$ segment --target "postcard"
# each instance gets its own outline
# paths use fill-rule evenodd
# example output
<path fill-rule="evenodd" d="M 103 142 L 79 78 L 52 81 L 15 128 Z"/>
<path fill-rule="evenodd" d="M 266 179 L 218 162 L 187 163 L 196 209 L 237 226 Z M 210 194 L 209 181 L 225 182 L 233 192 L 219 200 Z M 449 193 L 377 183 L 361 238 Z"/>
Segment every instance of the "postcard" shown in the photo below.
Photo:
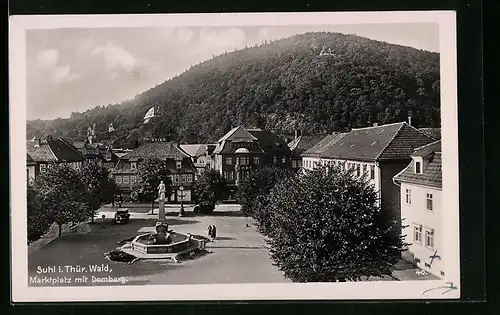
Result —
<path fill-rule="evenodd" d="M 264 13 L 17 16 L 10 17 L 10 108 L 12 296 L 14 302 L 251 300 L 332 300 L 455 299 L 460 298 L 456 22 L 454 11 Z"/>

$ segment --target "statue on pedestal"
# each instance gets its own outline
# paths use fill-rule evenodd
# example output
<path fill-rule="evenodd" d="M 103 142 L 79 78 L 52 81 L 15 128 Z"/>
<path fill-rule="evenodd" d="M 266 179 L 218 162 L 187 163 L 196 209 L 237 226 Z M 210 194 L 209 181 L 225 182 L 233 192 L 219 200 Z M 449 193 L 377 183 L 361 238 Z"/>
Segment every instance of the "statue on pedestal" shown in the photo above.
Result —
<path fill-rule="evenodd" d="M 165 199 L 165 189 L 166 191 L 165 184 L 164 185 L 163 181 L 161 181 L 157 189 L 158 189 L 159 200 L 162 201 L 166 200 Z"/>

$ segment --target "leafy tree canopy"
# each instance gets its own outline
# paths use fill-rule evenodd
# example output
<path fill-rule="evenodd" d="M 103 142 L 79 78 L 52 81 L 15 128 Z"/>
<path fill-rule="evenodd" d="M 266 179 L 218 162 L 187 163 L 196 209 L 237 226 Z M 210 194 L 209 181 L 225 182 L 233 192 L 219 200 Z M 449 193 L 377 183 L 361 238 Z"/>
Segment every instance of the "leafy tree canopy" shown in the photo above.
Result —
<path fill-rule="evenodd" d="M 39 174 L 34 181 L 33 187 L 41 197 L 43 208 L 50 213 L 53 219 L 59 225 L 59 235 L 61 232 L 61 225 L 68 223 L 78 223 L 86 220 L 91 216 L 91 212 L 86 203 L 87 187 L 80 176 L 79 172 L 72 167 L 66 164 L 50 164 L 44 173 Z"/>
<path fill-rule="evenodd" d="M 368 276 L 380 276 L 390 273 L 400 254 L 402 243 L 401 237 L 392 237 L 396 225 L 387 221 L 376 203 L 378 195 L 367 179 L 355 178 L 354 173 L 335 167 L 327 170 L 323 167 L 297 177 L 292 180 L 280 182 L 270 193 L 266 210 L 271 223 L 269 230 L 272 259 L 288 278 L 295 282 L 317 282 L 356 281 Z"/>
<path fill-rule="evenodd" d="M 290 178 L 293 173 L 289 170 L 284 168 L 273 166 L 262 166 L 251 171 L 248 178 L 240 183 L 236 195 L 237 202 L 241 205 L 241 209 L 245 216 L 257 218 L 261 206 L 260 201 L 263 199 L 258 197 L 266 196 L 273 187 L 281 180 Z"/>
<path fill-rule="evenodd" d="M 165 162 L 156 158 L 150 158 L 142 161 L 138 164 L 137 173 L 138 178 L 131 190 L 138 195 L 141 200 L 146 201 L 150 201 L 153 205 L 155 199 L 158 198 L 158 192 L 157 188 L 162 180 L 165 185 L 165 196 L 169 196 L 171 193 L 171 183 L 169 179 L 170 172 Z"/>
<path fill-rule="evenodd" d="M 212 201 L 214 202 L 226 199 L 229 194 L 229 189 L 225 179 L 221 175 L 217 170 L 211 170 L 205 170 L 197 180 L 194 185 L 193 189 L 194 193 L 193 196 L 197 202 L 206 201 Z"/>
<path fill-rule="evenodd" d="M 92 220 L 100 207 L 104 204 L 112 202 L 115 194 L 119 192 L 118 188 L 114 180 L 110 175 L 110 172 L 102 164 L 95 160 L 86 160 L 83 164 L 79 171 L 82 180 L 87 187 L 87 193 L 85 197 L 85 201 L 88 208 L 92 213 Z"/>
<path fill-rule="evenodd" d="M 37 191 L 30 187 L 28 187 L 27 192 L 27 232 L 28 244 L 37 240 L 49 231 L 50 226 L 54 223 L 53 214 L 50 210 L 45 208 L 43 202 L 42 198 Z"/>

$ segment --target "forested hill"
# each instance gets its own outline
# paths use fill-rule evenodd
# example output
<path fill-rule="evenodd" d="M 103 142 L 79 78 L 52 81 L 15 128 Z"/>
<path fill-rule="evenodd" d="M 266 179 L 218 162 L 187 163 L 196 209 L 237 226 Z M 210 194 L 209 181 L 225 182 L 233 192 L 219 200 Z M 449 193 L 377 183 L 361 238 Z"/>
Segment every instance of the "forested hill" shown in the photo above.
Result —
<path fill-rule="evenodd" d="M 129 142 L 145 136 L 168 136 L 172 139 L 190 143 L 215 141 L 233 126 L 242 124 L 249 127 L 264 127 L 279 134 L 291 134 L 297 129 L 305 133 L 330 132 L 405 120 L 412 113 L 412 122 L 420 127 L 440 127 L 439 54 L 372 40 L 352 35 L 322 32 L 303 34 L 220 55 L 192 67 L 182 74 L 158 85 L 130 100 L 117 105 L 99 106 L 83 113 L 73 113 L 69 119 L 57 119 L 53 121 L 28 121 L 28 138 L 50 134 L 74 139 L 84 137 L 87 127 L 95 123 L 98 138 L 117 137 L 128 138 Z M 147 125 L 142 124 L 145 113 L 153 106 L 160 106 L 161 118 Z M 107 127 L 112 122 L 116 130 L 112 135 L 107 134 Z"/>

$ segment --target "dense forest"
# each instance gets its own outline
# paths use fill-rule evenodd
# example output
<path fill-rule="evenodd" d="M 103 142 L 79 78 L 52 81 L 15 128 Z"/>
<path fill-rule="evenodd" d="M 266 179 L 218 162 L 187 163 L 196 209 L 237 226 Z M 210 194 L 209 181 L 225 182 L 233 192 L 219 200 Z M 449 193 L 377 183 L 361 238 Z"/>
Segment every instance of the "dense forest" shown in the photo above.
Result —
<path fill-rule="evenodd" d="M 214 142 L 233 126 L 242 124 L 248 127 L 262 127 L 281 135 L 293 134 L 296 129 L 305 133 L 324 133 L 406 120 L 412 114 L 412 123 L 420 127 L 440 127 L 440 105 L 439 54 L 386 43 L 351 35 L 322 32 L 302 34 L 223 54 L 193 66 L 185 72 L 150 89 L 132 99 L 114 105 L 98 106 L 83 113 L 72 113 L 70 118 L 49 121 L 35 120 L 27 122 L 27 138 L 51 134 L 77 140 L 84 138 L 87 128 L 95 123 L 98 140 L 114 138 L 121 145 L 128 145 L 144 137 L 164 137 L 187 143 L 199 143 Z M 153 106 L 160 108 L 160 116 L 147 124 L 143 124 L 143 116 Z M 107 133 L 110 122 L 114 124 L 115 132 Z"/>

